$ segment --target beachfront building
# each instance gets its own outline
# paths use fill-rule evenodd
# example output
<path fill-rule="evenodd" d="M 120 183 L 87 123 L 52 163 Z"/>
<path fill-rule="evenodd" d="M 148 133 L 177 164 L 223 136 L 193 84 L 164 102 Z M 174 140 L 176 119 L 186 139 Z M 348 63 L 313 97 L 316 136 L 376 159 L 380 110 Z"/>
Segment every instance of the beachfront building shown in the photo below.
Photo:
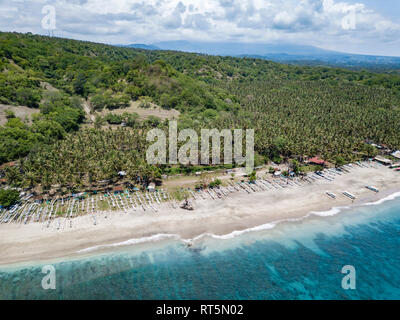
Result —
<path fill-rule="evenodd" d="M 125 192 L 124 191 L 124 190 L 123 186 L 119 185 L 121 186 L 115 186 L 113 190 L 114 194 L 121 193 Z"/>
<path fill-rule="evenodd" d="M 44 198 L 42 197 L 44 196 L 38 195 L 33 197 L 34 202 L 39 204 L 43 203 Z"/>
<path fill-rule="evenodd" d="M 400 150 L 396 150 L 398 151 L 393 152 L 391 155 L 396 158 L 399 159 L 400 159 Z"/>
<path fill-rule="evenodd" d="M 118 175 L 121 177 L 124 177 L 128 174 L 124 171 L 120 171 L 119 173 L 118 171 Z"/>
<path fill-rule="evenodd" d="M 150 192 L 154 192 L 156 190 L 155 187 L 155 183 L 150 183 L 148 187 L 148 191 Z"/>
<path fill-rule="evenodd" d="M 0 166 L 0 170 L 4 170 L 5 169 L 8 167 L 14 167 L 18 164 L 17 163 L 16 161 L 12 161 L 12 162 L 5 163 Z"/>
<path fill-rule="evenodd" d="M 318 157 L 315 157 L 308 159 L 307 163 L 310 164 L 315 165 L 326 166 L 327 164 L 327 162 L 323 160 Z"/>
<path fill-rule="evenodd" d="M 274 176 L 276 177 L 280 177 L 282 174 L 283 173 L 279 170 L 277 170 L 274 172 Z"/>

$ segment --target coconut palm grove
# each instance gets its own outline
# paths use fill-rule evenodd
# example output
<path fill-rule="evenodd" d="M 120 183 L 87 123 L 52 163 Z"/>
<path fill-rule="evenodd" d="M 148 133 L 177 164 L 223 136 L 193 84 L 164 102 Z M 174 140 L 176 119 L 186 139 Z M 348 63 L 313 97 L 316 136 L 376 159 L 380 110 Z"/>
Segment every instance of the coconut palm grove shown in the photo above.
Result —
<path fill-rule="evenodd" d="M 168 129 L 168 119 L 152 115 L 144 117 L 136 112 L 131 112 L 129 106 L 134 103 L 144 110 L 155 108 L 168 112 L 176 111 L 179 129 L 226 128 L 255 129 L 255 165 L 286 162 L 295 163 L 299 170 L 308 170 L 304 158 L 317 156 L 334 164 L 341 164 L 374 156 L 381 151 L 370 144 L 383 145 L 392 150 L 400 148 L 400 71 L 335 68 L 331 67 L 281 64 L 261 59 L 213 56 L 162 50 L 145 50 L 28 34 L 0 32 L 0 104 L 4 106 L 20 106 L 29 112 L 23 116 L 6 109 L 0 131 L 0 157 L 2 184 L 15 188 L 34 188 L 39 192 L 45 193 L 55 186 L 66 192 L 90 189 L 101 181 L 116 179 L 117 172 L 125 171 L 127 180 L 135 184 L 150 183 L 163 175 L 186 174 L 207 169 L 213 166 L 148 165 L 145 158 L 147 146 L 146 133 L 153 128 Z"/>

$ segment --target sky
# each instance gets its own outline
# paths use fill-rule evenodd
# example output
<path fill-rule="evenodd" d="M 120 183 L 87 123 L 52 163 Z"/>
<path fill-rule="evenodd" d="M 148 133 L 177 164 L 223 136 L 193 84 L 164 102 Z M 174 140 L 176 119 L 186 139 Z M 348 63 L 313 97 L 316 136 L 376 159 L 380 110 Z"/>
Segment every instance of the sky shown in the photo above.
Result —
<path fill-rule="evenodd" d="M 214 42 L 279 43 L 291 43 L 316 46 L 321 48 L 344 52 L 377 55 L 400 56 L 400 0 L 0 0 L 0 31 L 31 32 L 37 34 L 51 34 L 61 37 L 113 44 L 150 43 L 171 40 L 188 40 Z"/>

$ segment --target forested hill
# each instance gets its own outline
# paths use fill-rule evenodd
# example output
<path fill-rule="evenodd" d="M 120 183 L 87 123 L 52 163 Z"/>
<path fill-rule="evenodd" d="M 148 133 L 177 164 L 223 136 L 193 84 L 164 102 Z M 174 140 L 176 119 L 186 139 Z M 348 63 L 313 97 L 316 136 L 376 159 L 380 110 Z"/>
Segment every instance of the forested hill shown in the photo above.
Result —
<path fill-rule="evenodd" d="M 2 81 L 11 86 L 27 87 L 32 89 L 31 100 L 24 101 L 10 89 L 1 92 L 1 103 L 18 103 L 31 106 L 38 107 L 41 96 L 37 80 L 45 81 L 69 95 L 76 95 L 86 99 L 96 96 L 95 103 L 96 108 L 108 107 L 113 108 L 123 107 L 131 99 L 137 99 L 142 96 L 148 96 L 166 108 L 190 109 L 201 106 L 216 108 L 226 107 L 220 98 L 218 90 L 214 91 L 200 82 L 177 71 L 172 67 L 161 60 L 146 56 L 143 50 L 126 49 L 100 44 L 40 36 L 26 35 L 11 33 L 0 33 L 0 69 L 10 71 L 2 73 Z"/>
<path fill-rule="evenodd" d="M 170 51 L 156 51 L 117 47 L 101 44 L 26 34 L 0 33 L 0 105 L 4 108 L 9 105 L 25 106 L 38 112 L 29 118 L 17 117 L 6 109 L 7 123 L 0 127 L 0 164 L 21 158 L 19 169 L 7 169 L 7 180 L 15 185 L 34 186 L 40 184 L 47 187 L 53 184 L 89 185 L 99 180 L 112 178 L 118 170 L 126 170 L 131 179 L 142 178 L 151 179 L 163 172 L 170 172 L 172 168 L 148 166 L 144 160 L 146 145 L 145 134 L 152 126 L 166 127 L 166 123 L 154 117 L 142 120 L 127 111 L 119 119 L 123 118 L 128 126 L 111 130 L 101 124 L 100 111 L 110 113 L 116 110 L 127 110 L 132 101 L 141 101 L 144 108 L 151 102 L 165 109 L 180 110 L 180 126 L 196 128 L 254 128 L 256 133 L 256 163 L 319 155 L 332 162 L 357 159 L 376 153 L 365 141 L 369 140 L 387 145 L 391 148 L 400 148 L 400 76 L 395 72 L 378 73 L 323 67 L 291 66 L 258 59 L 210 56 Z M 89 107 L 96 122 L 92 123 L 82 107 L 83 103 Z M 128 146 L 132 141 L 134 148 Z"/>

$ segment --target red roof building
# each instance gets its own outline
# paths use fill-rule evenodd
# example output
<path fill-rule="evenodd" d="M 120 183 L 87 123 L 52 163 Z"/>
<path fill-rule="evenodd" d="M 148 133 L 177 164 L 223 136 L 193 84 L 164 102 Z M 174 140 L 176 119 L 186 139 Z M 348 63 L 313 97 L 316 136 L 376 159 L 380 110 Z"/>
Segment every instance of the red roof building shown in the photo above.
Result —
<path fill-rule="evenodd" d="M 322 165 L 322 166 L 326 164 L 326 162 L 318 157 L 312 157 L 314 158 L 310 158 L 308 161 L 308 163 L 318 165 Z"/>
<path fill-rule="evenodd" d="M 16 166 L 16 161 L 11 162 L 5 163 L 0 166 L 0 170 L 2 170 L 6 168 L 7 167 L 12 167 Z"/>
<path fill-rule="evenodd" d="M 124 191 L 124 187 L 122 186 L 115 186 L 113 190 L 115 194 L 116 193 L 122 193 Z"/>

